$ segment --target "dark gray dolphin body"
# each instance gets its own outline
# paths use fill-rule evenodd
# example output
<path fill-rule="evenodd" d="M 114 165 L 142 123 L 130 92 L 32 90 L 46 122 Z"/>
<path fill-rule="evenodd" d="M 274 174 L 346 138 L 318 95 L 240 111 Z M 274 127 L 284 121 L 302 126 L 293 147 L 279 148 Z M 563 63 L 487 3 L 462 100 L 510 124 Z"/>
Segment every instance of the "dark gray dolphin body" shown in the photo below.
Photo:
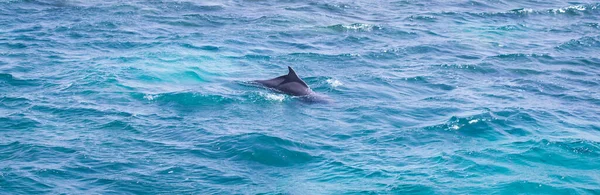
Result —
<path fill-rule="evenodd" d="M 309 95 L 314 93 L 306 83 L 301 79 L 300 79 L 292 68 L 288 66 L 289 71 L 287 75 L 280 76 L 272 79 L 266 80 L 256 80 L 254 81 L 266 87 L 274 89 L 292 96 L 304 96 Z"/>
<path fill-rule="evenodd" d="M 308 102 L 325 103 L 331 103 L 332 101 L 326 96 L 321 95 L 316 93 L 312 91 L 308 85 L 300 78 L 298 76 L 292 68 L 288 66 L 289 71 L 287 75 L 280 76 L 272 79 L 264 80 L 255 80 L 254 82 L 258 83 L 264 86 L 292 96 L 299 96 L 301 100 Z"/>

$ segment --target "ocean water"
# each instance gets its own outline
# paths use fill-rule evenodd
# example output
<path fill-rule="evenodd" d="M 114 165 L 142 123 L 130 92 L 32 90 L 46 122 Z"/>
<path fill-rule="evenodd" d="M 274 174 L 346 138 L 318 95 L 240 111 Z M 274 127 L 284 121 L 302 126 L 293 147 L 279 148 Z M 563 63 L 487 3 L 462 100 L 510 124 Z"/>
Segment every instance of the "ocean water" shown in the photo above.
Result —
<path fill-rule="evenodd" d="M 148 1 L 0 0 L 0 194 L 600 194 L 600 1 L 487 0 L 380 1 L 362 0 L 308 0 Z M 287 66 L 292 66 L 314 91 L 332 99 L 332 103 L 311 103 L 250 84 L 250 80 L 272 78 L 287 73 Z"/>

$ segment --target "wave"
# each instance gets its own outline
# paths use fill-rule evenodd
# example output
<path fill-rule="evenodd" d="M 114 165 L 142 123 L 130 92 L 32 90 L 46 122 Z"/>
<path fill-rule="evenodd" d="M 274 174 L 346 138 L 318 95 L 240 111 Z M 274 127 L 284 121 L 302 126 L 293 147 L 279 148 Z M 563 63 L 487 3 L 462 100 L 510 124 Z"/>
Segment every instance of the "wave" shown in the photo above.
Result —
<path fill-rule="evenodd" d="M 181 47 L 186 48 L 200 50 L 215 52 L 219 51 L 219 47 L 215 46 L 207 45 L 201 46 L 197 46 L 193 44 L 185 43 L 180 44 Z"/>
<path fill-rule="evenodd" d="M 38 120 L 31 119 L 23 115 L 18 114 L 16 115 L 4 116 L 0 116 L 0 133 L 1 131 L 14 130 L 30 130 L 40 126 L 43 124 L 37 121 Z"/>
<path fill-rule="evenodd" d="M 350 25 L 343 24 L 339 24 L 325 27 L 328 29 L 341 32 L 368 32 L 380 30 L 382 29 L 382 27 L 375 25 L 366 24 L 360 23 L 356 23 L 352 24 L 348 24 Z"/>
<path fill-rule="evenodd" d="M 215 106 L 220 107 L 232 104 L 238 104 L 251 103 L 255 104 L 270 103 L 277 103 L 292 100 L 291 96 L 270 91 L 265 89 L 256 91 L 256 90 L 240 92 L 235 90 L 231 93 L 224 93 L 220 92 L 209 94 L 198 92 L 180 92 L 158 93 L 152 94 L 148 93 L 131 93 L 132 97 L 138 100 L 150 103 L 155 103 L 159 105 L 169 105 L 176 106 L 180 108 L 194 108 L 208 106 Z M 240 85 L 256 87 L 255 85 L 242 82 Z"/>
<path fill-rule="evenodd" d="M 356 7 L 346 3 L 320 3 L 312 2 L 308 4 L 310 5 L 326 11 L 331 12 L 338 13 L 342 13 L 346 11 L 347 10 L 355 8 Z"/>
<path fill-rule="evenodd" d="M 517 171 L 527 170 L 533 167 L 545 167 L 543 168 L 537 168 L 539 175 L 525 179 L 525 182 L 537 182 L 541 180 L 546 181 L 544 185 L 549 185 L 546 183 L 552 183 L 559 187 L 578 190 L 591 189 L 599 190 L 597 186 L 589 185 L 592 181 L 584 181 L 591 175 L 585 174 L 600 165 L 597 161 L 593 160 L 600 157 L 600 143 L 586 140 L 570 139 L 560 139 L 556 140 L 542 139 L 529 139 L 531 140 L 513 142 L 506 146 L 501 156 L 506 163 L 514 164 L 513 169 Z M 565 180 L 571 180 L 574 178 L 584 179 L 575 185 L 569 183 L 565 183 Z M 506 183 L 506 185 L 514 185 L 514 180 Z"/>
<path fill-rule="evenodd" d="M 507 54 L 501 54 L 493 56 L 487 57 L 486 59 L 490 60 L 508 62 L 528 62 L 539 61 L 543 62 L 548 61 L 553 61 L 554 57 L 550 55 L 546 54 L 540 54 L 532 53 L 534 54 L 518 53 L 509 53 Z"/>
<path fill-rule="evenodd" d="M 198 13 L 211 12 L 220 11 L 226 8 L 224 5 L 215 4 L 211 5 L 206 5 L 198 4 L 193 2 L 181 1 L 168 1 L 156 0 L 153 0 L 146 3 L 160 9 L 160 11 L 165 13 L 182 12 L 193 12 Z"/>
<path fill-rule="evenodd" d="M 461 20 L 469 20 L 469 17 L 475 17 L 485 19 L 500 17 L 511 18 L 521 18 L 539 16 L 572 16 L 593 15 L 597 15 L 600 11 L 600 3 L 593 3 L 589 4 L 572 5 L 564 7 L 552 9 L 543 9 L 539 10 L 532 8 L 521 8 L 498 12 L 472 12 L 450 11 L 434 12 L 423 14 L 418 14 L 409 16 L 405 20 L 411 21 L 413 20 L 427 22 L 436 22 L 436 18 L 447 18 L 445 17 L 457 18 Z"/>
<path fill-rule="evenodd" d="M 600 36 L 591 37 L 589 36 L 585 36 L 577 39 L 573 39 L 567 42 L 561 44 L 555 47 L 558 50 L 580 51 L 585 50 L 590 50 L 595 52 L 598 47 L 599 49 L 600 45 Z"/>
<path fill-rule="evenodd" d="M 282 138 L 258 133 L 244 134 L 220 137 L 209 143 L 196 146 L 203 150 L 195 150 L 197 154 L 210 158 L 215 158 L 226 159 L 248 163 L 256 163 L 268 166 L 283 167 L 305 164 L 320 158 L 305 151 L 311 147 L 311 146 Z"/>
<path fill-rule="evenodd" d="M 236 101 L 235 99 L 220 95 L 215 95 L 205 94 L 193 92 L 172 92 L 170 93 L 151 94 L 137 93 L 133 93 L 132 95 L 135 99 L 142 100 L 146 100 L 163 104 L 172 104 L 185 107 L 188 106 L 202 106 L 219 105 L 231 103 Z"/>
<path fill-rule="evenodd" d="M 136 133 L 141 133 L 139 130 L 132 126 L 134 125 L 130 123 L 120 120 L 114 120 L 112 121 L 98 126 L 97 129 L 104 130 L 113 130 L 126 131 Z"/>
<path fill-rule="evenodd" d="M 129 117 L 133 116 L 133 114 L 126 112 L 111 109 L 103 110 L 98 109 L 94 108 L 76 107 L 62 107 L 42 105 L 35 105 L 29 109 L 31 110 L 44 113 L 50 114 L 61 117 L 65 119 L 76 119 L 81 116 L 92 117 L 102 118 L 108 116 L 125 117 Z"/>
<path fill-rule="evenodd" d="M 378 52 L 372 52 L 363 56 L 369 58 L 382 60 L 385 59 L 393 59 L 402 58 L 409 55 L 428 54 L 436 55 L 436 53 L 446 52 L 445 50 L 439 49 L 444 47 L 440 47 L 433 45 L 421 45 L 417 46 L 410 46 L 390 49 L 386 49 L 382 51 Z"/>
<path fill-rule="evenodd" d="M 438 18 L 437 20 L 438 17 L 434 16 L 422 15 L 412 15 L 408 17 L 404 20 L 410 21 L 414 21 L 431 22 L 437 22 Z"/>
<path fill-rule="evenodd" d="M 531 126 L 538 126 L 540 125 L 534 116 L 525 111 L 517 109 L 509 109 L 502 111 L 490 112 L 469 116 L 462 117 L 454 116 L 450 118 L 447 122 L 437 125 L 425 127 L 426 130 L 433 131 L 440 130 L 459 133 L 461 135 L 476 138 L 481 138 L 489 140 L 494 140 L 505 139 L 509 136 L 521 137 L 533 134 L 530 130 L 521 127 L 522 125 L 527 124 Z"/>
<path fill-rule="evenodd" d="M 17 86 L 21 87 L 32 86 L 39 86 L 41 85 L 39 80 L 31 79 L 20 79 L 15 77 L 11 74 L 7 73 L 0 73 L 0 86 L 2 86 L 2 84 L 8 84 L 9 86 L 13 86 L 17 87 Z"/>
<path fill-rule="evenodd" d="M 21 43 L 1 43 L 0 41 L 0 47 L 5 47 L 5 48 L 10 50 L 17 49 L 24 49 L 28 47 L 34 47 L 38 45 L 36 44 L 26 44 L 28 45 Z"/>
<path fill-rule="evenodd" d="M 15 97 L 5 96 L 1 96 L 0 99 L 0 109 L 1 107 L 12 108 L 25 108 L 31 105 L 31 100 L 23 97 Z"/>
<path fill-rule="evenodd" d="M 596 14 L 600 11 L 600 3 L 592 4 L 573 5 L 565 7 L 553 9 L 540 10 L 536 10 L 529 8 L 524 8 L 511 10 L 507 12 L 502 12 L 490 13 L 486 12 L 480 13 L 468 13 L 472 15 L 488 17 L 489 16 L 515 16 L 522 17 L 532 15 L 559 15 L 563 14 L 567 15 Z"/>

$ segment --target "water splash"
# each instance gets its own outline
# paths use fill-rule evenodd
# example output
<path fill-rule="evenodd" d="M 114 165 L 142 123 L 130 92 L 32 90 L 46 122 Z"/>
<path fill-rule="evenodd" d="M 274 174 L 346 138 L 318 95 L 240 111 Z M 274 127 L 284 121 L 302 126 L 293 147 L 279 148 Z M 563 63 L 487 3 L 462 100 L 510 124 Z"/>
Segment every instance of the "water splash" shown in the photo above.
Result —
<path fill-rule="evenodd" d="M 266 93 L 262 92 L 259 94 L 267 100 L 273 101 L 280 102 L 284 101 L 286 99 L 286 95 L 282 94 Z"/>
<path fill-rule="evenodd" d="M 335 88 L 339 86 L 341 86 L 344 84 L 338 80 L 334 79 L 327 79 L 326 81 L 331 87 Z"/>

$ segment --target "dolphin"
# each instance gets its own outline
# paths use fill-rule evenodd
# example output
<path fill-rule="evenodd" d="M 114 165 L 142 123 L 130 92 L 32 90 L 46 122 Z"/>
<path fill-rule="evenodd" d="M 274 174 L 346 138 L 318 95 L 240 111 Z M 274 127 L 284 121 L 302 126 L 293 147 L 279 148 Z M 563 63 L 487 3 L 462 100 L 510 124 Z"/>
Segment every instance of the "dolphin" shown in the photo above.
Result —
<path fill-rule="evenodd" d="M 319 95 L 312 91 L 310 87 L 296 74 L 292 67 L 288 66 L 288 74 L 271 79 L 265 80 L 255 80 L 253 81 L 264 86 L 289 95 L 302 97 L 302 99 L 312 102 L 331 102 L 326 96 Z"/>
<path fill-rule="evenodd" d="M 271 79 L 265 80 L 256 80 L 254 81 L 266 87 L 271 88 L 286 94 L 294 96 L 303 96 L 308 95 L 314 93 L 306 83 L 302 79 L 298 77 L 294 70 L 288 65 L 288 74 Z"/>

